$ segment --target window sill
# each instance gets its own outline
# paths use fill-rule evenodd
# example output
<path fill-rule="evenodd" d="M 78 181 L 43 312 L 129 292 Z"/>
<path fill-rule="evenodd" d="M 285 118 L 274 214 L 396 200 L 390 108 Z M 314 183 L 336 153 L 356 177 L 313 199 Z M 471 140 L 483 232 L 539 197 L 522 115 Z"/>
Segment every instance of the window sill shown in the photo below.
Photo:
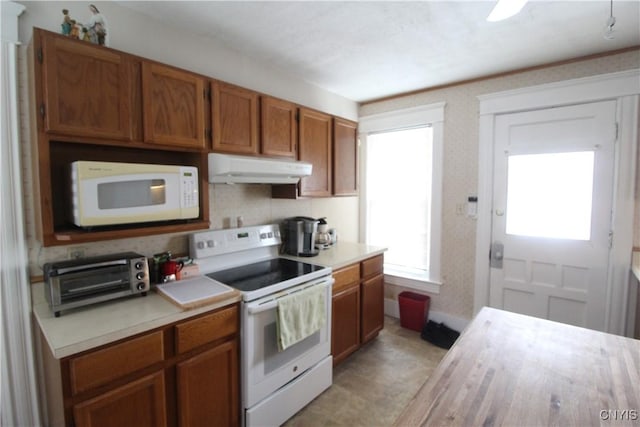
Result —
<path fill-rule="evenodd" d="M 386 269 L 384 274 L 385 282 L 389 284 L 435 294 L 439 294 L 440 288 L 442 286 L 442 282 L 426 276 L 420 276 L 392 270 Z"/>

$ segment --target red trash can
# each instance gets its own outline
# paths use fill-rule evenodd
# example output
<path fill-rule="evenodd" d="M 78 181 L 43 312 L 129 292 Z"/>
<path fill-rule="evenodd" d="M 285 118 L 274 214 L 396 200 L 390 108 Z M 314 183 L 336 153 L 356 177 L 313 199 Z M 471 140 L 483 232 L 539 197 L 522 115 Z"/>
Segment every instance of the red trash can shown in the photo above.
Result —
<path fill-rule="evenodd" d="M 428 314 L 430 302 L 430 298 L 429 296 L 407 291 L 403 291 L 398 296 L 400 316 L 400 322 L 402 327 L 421 332 L 424 325 L 428 319 Z"/>

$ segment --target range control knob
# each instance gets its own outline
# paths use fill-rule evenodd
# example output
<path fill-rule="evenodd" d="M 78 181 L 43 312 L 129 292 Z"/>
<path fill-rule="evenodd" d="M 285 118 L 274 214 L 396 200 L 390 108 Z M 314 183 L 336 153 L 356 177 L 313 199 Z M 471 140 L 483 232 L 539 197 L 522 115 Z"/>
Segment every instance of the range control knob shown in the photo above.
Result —
<path fill-rule="evenodd" d="M 198 243 L 197 241 L 197 248 L 200 249 L 204 249 L 205 247 L 205 243 L 203 241 L 199 241 Z"/>
<path fill-rule="evenodd" d="M 143 272 L 140 272 L 136 273 L 136 279 L 140 280 L 144 279 L 145 275 L 145 273 Z"/>
<path fill-rule="evenodd" d="M 139 290 L 144 290 L 146 286 L 144 282 L 139 282 L 136 287 L 138 291 Z"/>
<path fill-rule="evenodd" d="M 143 269 L 144 263 L 140 261 L 136 261 L 134 265 L 135 269 L 139 270 Z"/>

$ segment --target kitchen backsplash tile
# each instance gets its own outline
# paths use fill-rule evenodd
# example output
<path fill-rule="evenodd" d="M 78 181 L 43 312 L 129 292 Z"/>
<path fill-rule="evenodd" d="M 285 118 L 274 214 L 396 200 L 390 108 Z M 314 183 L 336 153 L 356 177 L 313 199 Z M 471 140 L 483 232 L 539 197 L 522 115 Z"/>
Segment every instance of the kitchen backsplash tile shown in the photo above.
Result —
<path fill-rule="evenodd" d="M 275 222 L 278 223 L 289 216 L 313 216 L 314 212 L 318 212 L 318 216 L 325 216 L 330 221 L 330 225 L 340 230 L 340 236 L 349 241 L 357 241 L 357 214 L 357 197 L 324 199 L 318 202 L 312 199 L 296 200 L 271 199 L 271 187 L 267 185 L 235 185 L 215 184 L 209 185 L 211 208 L 210 206 L 211 229 L 235 228 L 237 216 L 242 216 L 245 226 L 257 225 Z M 156 235 L 140 238 L 124 239 L 76 245 L 84 248 L 85 256 L 89 256 L 128 251 L 134 251 L 149 257 L 157 252 L 170 251 L 175 254 L 188 254 L 188 233 L 176 233 L 178 234 Z M 43 263 L 65 259 L 71 246 L 42 247 L 35 237 L 35 227 L 31 223 L 27 231 L 31 276 L 41 276 Z M 25 210 L 32 211 L 34 206 L 30 204 Z"/>

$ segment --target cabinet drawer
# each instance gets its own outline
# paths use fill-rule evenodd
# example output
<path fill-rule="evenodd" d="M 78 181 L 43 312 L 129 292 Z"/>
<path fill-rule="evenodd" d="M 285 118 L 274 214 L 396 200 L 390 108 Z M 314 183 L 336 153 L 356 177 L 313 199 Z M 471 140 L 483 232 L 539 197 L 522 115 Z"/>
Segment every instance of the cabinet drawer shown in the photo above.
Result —
<path fill-rule="evenodd" d="M 374 275 L 383 273 L 383 255 L 380 255 L 373 257 L 366 260 L 362 261 L 362 278 L 368 277 Z"/>
<path fill-rule="evenodd" d="M 355 283 L 359 283 L 360 277 L 360 264 L 355 264 L 343 268 L 333 272 L 333 276 L 336 282 L 333 285 L 333 294 L 339 292 L 355 282 Z"/>
<path fill-rule="evenodd" d="M 74 395 L 84 391 L 107 383 L 121 377 L 147 367 L 164 359 L 163 331 L 159 331 L 136 338 L 70 360 L 70 376 L 72 392 Z"/>
<path fill-rule="evenodd" d="M 183 353 L 207 343 L 212 342 L 223 337 L 237 333 L 239 329 L 238 320 L 238 309 L 236 304 L 234 306 L 220 310 L 208 315 L 176 325 L 175 329 L 176 333 L 176 353 Z"/>

